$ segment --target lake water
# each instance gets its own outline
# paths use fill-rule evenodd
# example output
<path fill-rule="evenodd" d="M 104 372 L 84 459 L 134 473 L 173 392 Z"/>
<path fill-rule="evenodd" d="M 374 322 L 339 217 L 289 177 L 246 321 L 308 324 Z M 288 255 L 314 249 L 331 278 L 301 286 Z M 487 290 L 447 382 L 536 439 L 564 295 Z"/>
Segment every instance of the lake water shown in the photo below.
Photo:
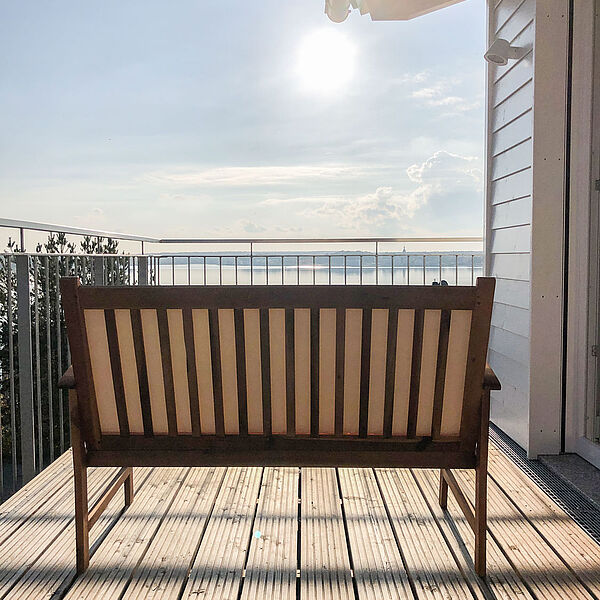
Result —
<path fill-rule="evenodd" d="M 472 285 L 478 277 L 483 275 L 482 264 L 445 266 L 422 264 L 408 267 L 404 265 L 379 264 L 377 268 L 373 265 L 321 264 L 316 260 L 314 265 L 310 256 L 306 264 L 281 264 L 281 259 L 276 262 L 272 259 L 267 267 L 263 257 L 255 258 L 251 273 L 249 261 L 244 264 L 223 258 L 220 264 L 207 261 L 206 265 L 201 263 L 179 264 L 161 259 L 158 274 L 158 283 L 165 285 L 204 285 L 251 285 L 285 285 L 319 285 L 398 284 L 430 285 L 445 279 L 449 285 Z"/>

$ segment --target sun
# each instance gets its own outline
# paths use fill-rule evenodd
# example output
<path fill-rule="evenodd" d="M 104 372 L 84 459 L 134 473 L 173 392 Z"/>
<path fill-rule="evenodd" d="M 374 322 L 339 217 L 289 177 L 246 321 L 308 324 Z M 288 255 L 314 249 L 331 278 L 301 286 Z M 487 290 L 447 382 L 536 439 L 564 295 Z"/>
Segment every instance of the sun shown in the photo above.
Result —
<path fill-rule="evenodd" d="M 300 85 L 305 91 L 316 94 L 329 95 L 343 88 L 353 78 L 355 57 L 355 48 L 345 35 L 332 29 L 323 29 L 312 32 L 303 39 L 298 50 L 296 72 Z"/>

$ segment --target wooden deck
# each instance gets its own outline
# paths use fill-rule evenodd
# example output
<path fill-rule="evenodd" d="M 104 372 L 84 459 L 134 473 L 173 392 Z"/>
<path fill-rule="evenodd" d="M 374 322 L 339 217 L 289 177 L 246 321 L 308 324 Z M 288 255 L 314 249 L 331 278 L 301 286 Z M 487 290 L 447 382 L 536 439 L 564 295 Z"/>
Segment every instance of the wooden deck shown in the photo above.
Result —
<path fill-rule="evenodd" d="M 64 455 L 0 507 L 0 598 L 155 599 L 351 599 L 395 600 L 399 598 L 447 599 L 478 598 L 560 600 L 600 598 L 600 547 L 496 446 L 492 444 L 490 459 L 488 577 L 484 583 L 474 574 L 471 560 L 473 536 L 452 498 L 446 515 L 437 505 L 438 472 L 424 470 L 255 468 L 139 468 L 135 470 L 136 497 L 132 507 L 122 513 L 122 495 L 117 496 L 92 532 L 91 568 L 76 579 L 70 452 Z M 92 501 L 115 470 L 97 467 L 89 472 Z M 460 471 L 459 480 L 473 487 L 472 474 Z"/>

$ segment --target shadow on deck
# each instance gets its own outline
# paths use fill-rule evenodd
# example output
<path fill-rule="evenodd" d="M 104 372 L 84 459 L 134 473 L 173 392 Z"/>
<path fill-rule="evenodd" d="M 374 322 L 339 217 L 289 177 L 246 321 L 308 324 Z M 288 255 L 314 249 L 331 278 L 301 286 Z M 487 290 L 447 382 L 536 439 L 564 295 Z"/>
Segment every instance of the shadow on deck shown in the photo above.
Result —
<path fill-rule="evenodd" d="M 483 582 L 474 573 L 471 559 L 473 536 L 452 496 L 446 513 L 437 504 L 438 472 L 428 470 L 276 468 L 136 468 L 135 475 L 136 499 L 126 512 L 118 495 L 92 532 L 92 555 L 90 568 L 84 575 L 76 578 L 72 485 L 69 451 L 0 507 L 0 598 L 30 599 L 49 598 L 218 598 L 387 599 L 403 598 L 600 599 L 600 515 L 589 503 L 560 482 L 549 479 L 540 464 L 528 461 L 503 436 L 493 431 L 490 451 L 488 577 Z M 90 470 L 90 494 L 92 503 L 115 469 L 98 468 Z M 473 491 L 473 473 L 457 472 L 458 479 Z"/>

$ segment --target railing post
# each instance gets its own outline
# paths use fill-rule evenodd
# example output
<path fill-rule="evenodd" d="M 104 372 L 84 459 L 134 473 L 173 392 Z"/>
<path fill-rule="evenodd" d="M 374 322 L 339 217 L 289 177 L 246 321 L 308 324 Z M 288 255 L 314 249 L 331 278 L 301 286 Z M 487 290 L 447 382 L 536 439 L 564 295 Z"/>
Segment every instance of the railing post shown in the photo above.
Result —
<path fill-rule="evenodd" d="M 94 283 L 94 285 L 104 285 L 105 281 L 104 272 L 104 257 L 100 256 L 94 256 L 93 259 Z"/>
<path fill-rule="evenodd" d="M 15 258 L 16 265 L 17 307 L 18 329 L 17 333 L 19 368 L 20 437 L 21 445 L 21 467 L 22 483 L 25 484 L 35 476 L 35 468 L 36 458 L 35 453 L 33 375 L 33 365 L 31 309 L 29 266 L 29 257 L 24 254 L 17 254 Z"/>
<path fill-rule="evenodd" d="M 144 285 L 144 286 L 148 285 L 149 261 L 149 256 L 138 256 L 138 285 Z"/>

